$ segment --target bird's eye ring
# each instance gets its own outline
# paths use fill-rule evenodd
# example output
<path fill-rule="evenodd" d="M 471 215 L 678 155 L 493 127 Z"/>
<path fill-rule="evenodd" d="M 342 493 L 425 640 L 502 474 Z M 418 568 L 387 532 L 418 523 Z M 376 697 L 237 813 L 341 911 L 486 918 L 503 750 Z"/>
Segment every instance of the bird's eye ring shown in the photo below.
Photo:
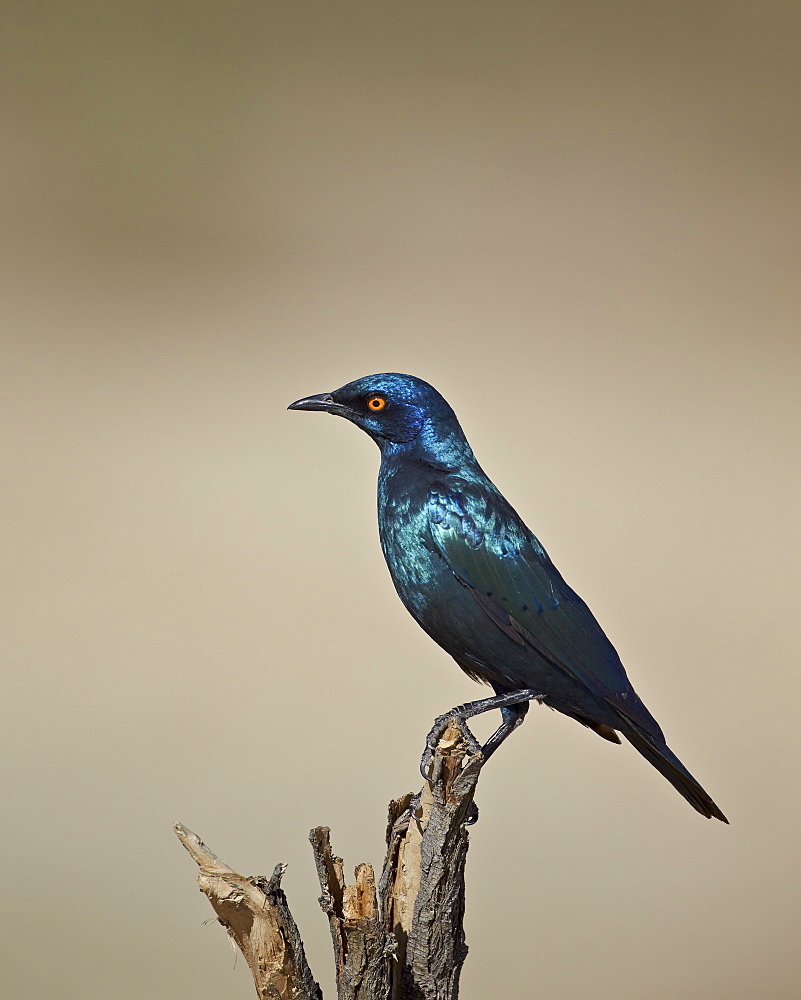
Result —
<path fill-rule="evenodd" d="M 370 410 L 374 412 L 378 412 L 384 409 L 386 405 L 386 399 L 379 395 L 372 395 L 367 401 L 367 405 Z"/>

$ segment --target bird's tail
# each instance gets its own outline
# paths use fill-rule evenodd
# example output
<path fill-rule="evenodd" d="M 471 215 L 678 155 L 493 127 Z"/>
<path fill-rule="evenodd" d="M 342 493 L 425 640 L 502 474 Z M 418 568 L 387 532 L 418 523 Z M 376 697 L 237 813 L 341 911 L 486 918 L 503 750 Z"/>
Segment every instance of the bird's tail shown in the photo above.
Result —
<path fill-rule="evenodd" d="M 728 825 L 728 820 L 712 799 L 664 743 L 659 748 L 636 731 L 622 732 L 625 737 L 674 787 L 699 813 L 708 818 L 714 817 Z"/>

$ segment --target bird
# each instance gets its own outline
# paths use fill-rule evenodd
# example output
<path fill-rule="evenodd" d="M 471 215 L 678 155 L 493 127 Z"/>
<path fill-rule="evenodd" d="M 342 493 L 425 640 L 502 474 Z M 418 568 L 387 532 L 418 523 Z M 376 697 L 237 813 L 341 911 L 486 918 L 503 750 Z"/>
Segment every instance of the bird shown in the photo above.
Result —
<path fill-rule="evenodd" d="M 540 702 L 578 722 L 606 740 L 619 744 L 621 734 L 703 816 L 729 823 L 721 810 L 668 746 L 662 731 L 631 685 L 616 650 L 585 602 L 569 587 L 539 541 L 479 465 L 453 409 L 436 389 L 418 377 L 395 372 L 362 377 L 333 391 L 304 397 L 288 405 L 290 410 L 321 411 L 347 419 L 368 434 L 381 450 L 377 492 L 380 544 L 398 596 L 417 623 L 472 679 L 488 684 L 496 694 L 458 707 L 438 718 L 423 755 L 423 773 L 446 719 L 455 714 L 463 720 L 498 707 L 503 722 L 481 749 L 486 760 L 523 721 L 532 700 Z"/>

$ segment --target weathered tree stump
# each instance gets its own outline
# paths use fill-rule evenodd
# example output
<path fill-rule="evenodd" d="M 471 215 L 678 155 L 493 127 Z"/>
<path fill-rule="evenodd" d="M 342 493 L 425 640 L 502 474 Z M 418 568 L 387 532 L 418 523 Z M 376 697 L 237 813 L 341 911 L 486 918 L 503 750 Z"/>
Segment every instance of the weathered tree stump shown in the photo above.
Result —
<path fill-rule="evenodd" d="M 354 884 L 346 885 L 342 860 L 332 853 L 328 827 L 313 828 L 310 837 L 321 888 L 320 903 L 329 920 L 335 958 L 338 1000 L 457 1000 L 459 977 L 467 952 L 463 927 L 465 892 L 464 874 L 469 839 L 465 821 L 471 814 L 474 792 L 484 760 L 465 725 L 454 717 L 440 739 L 434 753 L 429 780 L 418 797 L 409 793 L 390 803 L 385 862 L 378 887 L 371 864 L 357 865 Z M 302 941 L 280 884 L 285 866 L 278 864 L 271 878 L 241 876 L 218 859 L 195 834 L 176 822 L 175 833 L 199 866 L 198 883 L 252 971 L 259 1000 L 322 1000 L 322 993 L 307 964 Z"/>

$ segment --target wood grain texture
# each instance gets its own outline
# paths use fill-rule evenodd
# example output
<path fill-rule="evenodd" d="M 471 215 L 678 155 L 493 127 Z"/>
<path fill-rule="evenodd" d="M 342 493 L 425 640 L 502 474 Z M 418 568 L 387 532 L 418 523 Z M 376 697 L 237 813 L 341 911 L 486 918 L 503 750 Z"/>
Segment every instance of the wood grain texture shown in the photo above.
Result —
<path fill-rule="evenodd" d="M 435 748 L 429 780 L 418 796 L 409 793 L 390 802 L 386 841 L 386 856 L 378 888 L 372 866 L 362 863 L 355 868 L 353 884 L 347 884 L 342 860 L 333 853 L 328 827 L 316 827 L 309 834 L 321 889 L 320 904 L 329 921 L 335 962 L 338 1000 L 457 1000 L 460 974 L 467 952 L 463 927 L 465 900 L 465 869 L 469 838 L 465 823 L 474 815 L 473 796 L 484 759 L 465 724 L 453 717 Z M 199 866 L 198 883 L 252 971 L 259 1000 L 323 1000 L 306 960 L 303 945 L 280 885 L 285 866 L 278 864 L 271 878 L 241 876 L 218 859 L 196 835 L 176 823 L 175 832 Z"/>

